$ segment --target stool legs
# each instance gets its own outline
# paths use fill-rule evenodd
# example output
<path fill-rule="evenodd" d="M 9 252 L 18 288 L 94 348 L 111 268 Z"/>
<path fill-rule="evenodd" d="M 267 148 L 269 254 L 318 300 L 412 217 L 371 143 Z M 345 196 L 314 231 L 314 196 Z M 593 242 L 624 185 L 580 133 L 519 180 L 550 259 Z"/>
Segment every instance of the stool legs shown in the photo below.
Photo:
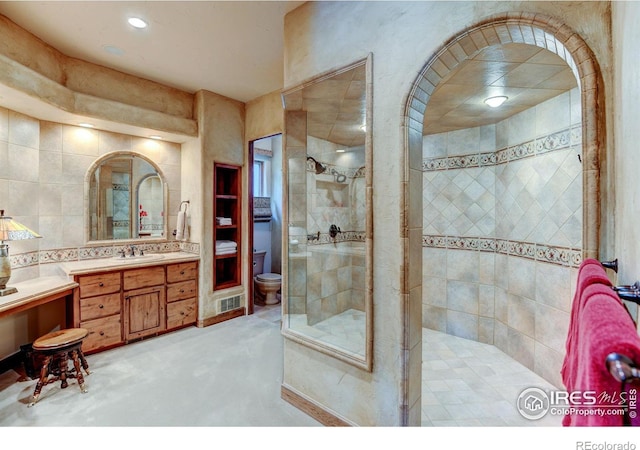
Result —
<path fill-rule="evenodd" d="M 79 356 L 80 351 L 76 350 L 70 351 L 75 370 L 76 372 L 75 376 L 78 380 L 79 385 L 82 393 L 86 393 L 87 391 L 84 384 L 84 378 L 82 374 L 80 361 Z"/>
<path fill-rule="evenodd" d="M 85 386 L 82 370 L 83 368 L 88 376 L 90 374 L 89 366 L 80 348 L 72 348 L 65 351 L 53 354 L 46 355 L 43 361 L 39 378 L 30 403 L 27 405 L 30 407 L 35 405 L 39 398 L 43 387 L 48 384 L 60 380 L 62 389 L 68 387 L 68 378 L 76 378 L 82 393 L 88 392 Z M 69 372 L 69 358 L 73 364 L 73 369 Z M 50 378 L 51 374 L 54 377 Z"/>
<path fill-rule="evenodd" d="M 49 372 L 49 365 L 52 359 L 53 355 L 47 355 L 44 360 L 40 372 L 40 376 L 37 383 L 32 399 L 28 406 L 30 407 L 34 405 L 37 401 L 40 394 L 43 386 L 47 384 L 47 380 Z"/>
<path fill-rule="evenodd" d="M 88 369 L 89 369 L 89 366 L 81 349 L 78 349 L 78 356 L 80 359 L 81 364 L 85 371 L 88 376 L 90 373 Z"/>

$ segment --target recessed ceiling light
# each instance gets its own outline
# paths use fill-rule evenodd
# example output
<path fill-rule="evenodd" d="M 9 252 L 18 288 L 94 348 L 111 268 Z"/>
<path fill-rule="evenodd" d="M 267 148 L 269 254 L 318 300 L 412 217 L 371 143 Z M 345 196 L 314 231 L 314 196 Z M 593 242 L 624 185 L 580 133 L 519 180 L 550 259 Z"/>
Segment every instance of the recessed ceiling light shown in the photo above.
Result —
<path fill-rule="evenodd" d="M 143 29 L 147 27 L 148 25 L 146 21 L 138 17 L 131 17 L 128 19 L 128 23 L 132 26 L 139 29 Z"/>
<path fill-rule="evenodd" d="M 102 47 L 104 51 L 113 55 L 120 56 L 122 56 L 125 52 L 121 48 L 111 45 L 105 45 Z"/>
<path fill-rule="evenodd" d="M 90 123 L 84 122 L 78 123 L 79 126 L 86 128 L 94 128 L 94 125 Z"/>
<path fill-rule="evenodd" d="M 344 149 L 340 149 L 336 150 L 336 153 L 344 153 L 347 151 Z"/>
<path fill-rule="evenodd" d="M 485 99 L 484 102 L 489 106 L 495 108 L 500 106 L 509 98 L 506 96 L 495 96 Z"/>

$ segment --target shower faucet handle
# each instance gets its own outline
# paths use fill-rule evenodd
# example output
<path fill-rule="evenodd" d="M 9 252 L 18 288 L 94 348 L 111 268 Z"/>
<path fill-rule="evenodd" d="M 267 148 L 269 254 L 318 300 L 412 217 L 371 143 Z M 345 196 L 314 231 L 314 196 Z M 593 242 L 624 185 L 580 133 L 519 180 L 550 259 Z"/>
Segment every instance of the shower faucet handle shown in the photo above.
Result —
<path fill-rule="evenodd" d="M 332 238 L 335 238 L 337 234 L 341 232 L 340 227 L 339 227 L 334 224 L 333 224 L 330 226 L 329 233 Z"/>

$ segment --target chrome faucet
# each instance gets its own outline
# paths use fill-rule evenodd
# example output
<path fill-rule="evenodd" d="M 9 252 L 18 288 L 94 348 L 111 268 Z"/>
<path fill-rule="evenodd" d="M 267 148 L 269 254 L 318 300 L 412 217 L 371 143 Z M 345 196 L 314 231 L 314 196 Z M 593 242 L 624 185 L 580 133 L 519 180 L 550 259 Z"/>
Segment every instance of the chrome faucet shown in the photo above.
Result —
<path fill-rule="evenodd" d="M 340 227 L 339 227 L 334 224 L 333 224 L 330 226 L 329 233 L 331 237 L 331 238 L 335 238 L 338 233 L 341 233 L 341 231 Z"/>

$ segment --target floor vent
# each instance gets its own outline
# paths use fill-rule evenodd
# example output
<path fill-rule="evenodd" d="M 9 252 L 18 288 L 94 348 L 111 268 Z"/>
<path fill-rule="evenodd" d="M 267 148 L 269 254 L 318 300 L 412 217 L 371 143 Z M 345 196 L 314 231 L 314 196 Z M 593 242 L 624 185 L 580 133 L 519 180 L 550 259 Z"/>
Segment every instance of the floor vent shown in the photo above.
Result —
<path fill-rule="evenodd" d="M 230 310 L 239 308 L 240 306 L 240 301 L 241 297 L 240 295 L 236 295 L 236 296 L 225 299 L 220 300 L 220 312 L 225 312 Z"/>

